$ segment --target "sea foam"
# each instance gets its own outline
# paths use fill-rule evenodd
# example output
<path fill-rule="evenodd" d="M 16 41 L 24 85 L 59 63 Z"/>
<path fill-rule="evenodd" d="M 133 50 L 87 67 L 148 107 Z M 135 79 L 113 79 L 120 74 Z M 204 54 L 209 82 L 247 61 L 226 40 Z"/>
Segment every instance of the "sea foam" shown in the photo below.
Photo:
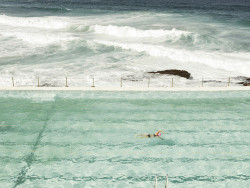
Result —
<path fill-rule="evenodd" d="M 69 25 L 68 23 L 63 21 L 59 21 L 58 18 L 54 17 L 55 18 L 47 17 L 26 17 L 28 18 L 22 17 L 12 17 L 4 15 L 0 15 L 0 24 L 5 25 L 16 27 L 28 27 L 32 28 L 49 29 L 62 29 L 68 27 Z"/>
<path fill-rule="evenodd" d="M 156 30 L 151 29 L 149 30 L 145 30 L 137 29 L 133 27 L 125 26 L 116 26 L 110 25 L 106 26 L 98 25 L 92 25 L 89 30 L 94 32 L 98 34 L 103 34 L 118 37 L 124 37 L 131 38 L 129 37 L 138 38 L 169 38 L 175 40 L 180 38 L 181 37 L 186 37 L 192 35 L 192 33 L 191 32 L 179 30 L 174 28 L 170 30 L 166 30 L 162 29 Z"/>
<path fill-rule="evenodd" d="M 71 36 L 65 35 L 59 35 L 48 33 L 38 33 L 32 32 L 34 33 L 24 32 L 13 32 L 9 33 L 5 32 L 0 32 L 0 35 L 7 37 L 9 37 L 23 41 L 23 42 L 35 45 L 48 45 L 55 44 L 61 42 L 65 42 L 75 40 L 76 38 Z"/>

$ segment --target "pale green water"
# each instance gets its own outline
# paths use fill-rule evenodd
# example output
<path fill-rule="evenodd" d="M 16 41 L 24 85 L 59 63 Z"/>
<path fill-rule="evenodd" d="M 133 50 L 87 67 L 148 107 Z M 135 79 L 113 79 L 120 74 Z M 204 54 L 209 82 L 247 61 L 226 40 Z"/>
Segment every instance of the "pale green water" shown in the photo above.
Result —
<path fill-rule="evenodd" d="M 158 175 L 158 187 L 164 187 L 165 175 L 169 174 L 169 187 L 250 187 L 250 119 L 249 115 L 250 109 L 250 92 L 176 92 L 49 92 L 35 91 L 31 92 L 1 91 L 0 96 L 0 125 L 16 125 L 6 127 L 0 126 L 0 187 L 149 187 L 153 187 L 154 176 Z M 136 139 L 133 135 L 143 133 L 154 133 L 159 129 L 165 130 L 167 134 L 163 135 L 164 141 L 156 138 L 148 139 Z"/>

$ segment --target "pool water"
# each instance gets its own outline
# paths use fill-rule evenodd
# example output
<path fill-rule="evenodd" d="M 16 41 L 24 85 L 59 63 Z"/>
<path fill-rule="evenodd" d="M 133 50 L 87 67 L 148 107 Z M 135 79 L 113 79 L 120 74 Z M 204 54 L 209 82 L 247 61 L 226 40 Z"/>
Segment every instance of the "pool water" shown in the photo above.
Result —
<path fill-rule="evenodd" d="M 164 187 L 167 173 L 169 177 L 169 187 L 246 187 L 250 186 L 250 95 L 250 91 L 212 92 L 114 92 L 92 91 L 0 91 L 0 187 L 117 187 L 153 187 L 155 176 L 158 176 L 158 187 Z M 157 138 L 147 138 L 141 139 L 135 138 L 135 134 L 154 133 L 160 129 L 167 132 L 161 136 L 164 140 Z"/>

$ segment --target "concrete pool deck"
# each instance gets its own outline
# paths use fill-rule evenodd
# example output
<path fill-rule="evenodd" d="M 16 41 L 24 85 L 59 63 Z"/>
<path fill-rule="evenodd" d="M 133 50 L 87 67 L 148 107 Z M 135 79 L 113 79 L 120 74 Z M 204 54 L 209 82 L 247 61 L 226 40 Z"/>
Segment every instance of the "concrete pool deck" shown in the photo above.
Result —
<path fill-rule="evenodd" d="M 250 87 L 246 86 L 230 86 L 228 87 L 163 87 L 152 87 L 148 88 L 138 87 L 0 87 L 0 91 L 53 91 L 51 90 L 58 91 L 250 91 Z"/>

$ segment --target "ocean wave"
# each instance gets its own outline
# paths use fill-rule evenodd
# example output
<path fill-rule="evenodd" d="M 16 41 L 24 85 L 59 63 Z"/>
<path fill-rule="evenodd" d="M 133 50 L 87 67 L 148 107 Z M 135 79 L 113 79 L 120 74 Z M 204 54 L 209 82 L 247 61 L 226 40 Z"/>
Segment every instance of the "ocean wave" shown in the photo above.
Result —
<path fill-rule="evenodd" d="M 191 51 L 184 49 L 171 48 L 163 46 L 138 43 L 123 43 L 107 41 L 95 40 L 96 43 L 107 46 L 111 46 L 120 48 L 126 50 L 132 50 L 138 52 L 142 52 L 146 53 L 151 56 L 158 57 L 166 57 L 170 59 L 170 60 L 187 63 L 190 62 L 195 62 L 209 66 L 218 69 L 230 71 L 237 72 L 242 75 L 249 76 L 250 68 L 250 63 L 249 61 L 250 57 L 250 53 L 231 53 L 215 52 L 195 51 Z"/>
<path fill-rule="evenodd" d="M 60 21 L 56 18 L 47 17 L 43 18 L 35 17 L 12 17 L 4 15 L 0 15 L 0 24 L 5 25 L 16 27 L 26 27 L 44 29 L 61 29 L 65 28 L 69 26 L 69 23 L 61 21 Z"/>
<path fill-rule="evenodd" d="M 123 37 L 132 38 L 130 37 L 137 38 L 165 38 L 169 39 L 176 40 L 180 39 L 182 37 L 195 36 L 195 34 L 191 33 L 191 32 L 179 30 L 174 28 L 171 30 L 166 30 L 162 29 L 156 30 L 151 29 L 149 30 L 145 30 L 137 29 L 132 27 L 126 26 L 116 26 L 110 25 L 106 26 L 98 25 L 93 25 L 89 27 L 89 30 L 93 32 L 99 34 L 103 34 L 118 37 Z"/>
<path fill-rule="evenodd" d="M 61 42 L 65 42 L 75 40 L 76 38 L 71 36 L 63 35 L 50 34 L 38 33 L 19 32 L 1 32 L 0 35 L 7 37 L 15 38 L 24 42 L 35 45 L 45 45 L 43 46 L 54 44 Z"/>

